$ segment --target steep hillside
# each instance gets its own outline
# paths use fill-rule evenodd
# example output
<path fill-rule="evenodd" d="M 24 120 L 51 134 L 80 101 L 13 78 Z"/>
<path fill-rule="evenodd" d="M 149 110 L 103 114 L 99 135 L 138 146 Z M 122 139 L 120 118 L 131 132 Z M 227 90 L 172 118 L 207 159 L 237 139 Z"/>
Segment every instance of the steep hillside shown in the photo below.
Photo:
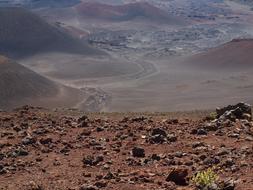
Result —
<path fill-rule="evenodd" d="M 59 27 L 52 26 L 46 22 L 38 16 L 24 9 L 20 8 L 0 8 L 0 53 L 8 56 L 15 57 L 25 56 L 40 52 L 47 51 L 60 51 L 76 53 L 89 54 L 97 53 L 96 51 L 84 44 L 75 39 L 69 35 L 63 30 Z"/>
<path fill-rule="evenodd" d="M 38 98 L 43 97 L 49 97 L 58 93 L 58 89 L 57 85 L 45 78 L 44 78 L 22 66 L 15 63 L 6 58 L 2 57 L 0 59 L 0 90 L 0 107 L 4 107 L 18 101 L 22 102 L 26 99 Z"/>
<path fill-rule="evenodd" d="M 195 55 L 186 60 L 192 65 L 197 65 L 195 66 L 201 67 L 217 69 L 217 68 L 222 69 L 228 69 L 249 68 L 253 68 L 252 59 L 253 61 L 253 40 L 251 39 L 235 39 L 223 45 L 209 50 L 206 52 Z"/>
<path fill-rule="evenodd" d="M 121 5 L 111 5 L 94 2 L 86 2 L 79 4 L 77 7 L 78 12 L 84 17 L 89 18 L 106 20 L 117 21 L 127 21 L 132 20 L 136 18 L 143 18 L 148 20 L 152 20 L 158 22 L 166 22 L 172 24 L 179 24 L 183 21 L 176 17 L 169 15 L 164 11 L 150 4 L 142 2 L 133 3 Z"/>
<path fill-rule="evenodd" d="M 39 105 L 43 105 L 47 107 L 55 106 L 55 107 L 68 105 L 71 107 L 76 103 L 82 98 L 82 93 L 77 90 L 65 87 L 57 84 L 18 64 L 6 58 L 7 57 L 0 56 L 0 109 L 7 109 L 26 104 Z M 70 97 L 74 99 L 70 101 Z"/>

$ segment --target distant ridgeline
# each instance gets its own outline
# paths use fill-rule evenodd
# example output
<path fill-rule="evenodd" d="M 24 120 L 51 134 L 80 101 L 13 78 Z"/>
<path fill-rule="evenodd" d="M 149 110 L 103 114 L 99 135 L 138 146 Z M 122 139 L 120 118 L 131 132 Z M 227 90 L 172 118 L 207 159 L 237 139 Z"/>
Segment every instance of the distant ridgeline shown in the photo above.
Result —
<path fill-rule="evenodd" d="M 80 3 L 80 0 L 0 0 L 0 7 L 21 7 L 32 8 L 49 7 L 55 8 L 60 7 L 66 7 L 76 5 L 74 4 Z"/>
<path fill-rule="evenodd" d="M 253 0 L 229 0 L 232 1 L 246 5 L 251 6 L 253 10 Z"/>

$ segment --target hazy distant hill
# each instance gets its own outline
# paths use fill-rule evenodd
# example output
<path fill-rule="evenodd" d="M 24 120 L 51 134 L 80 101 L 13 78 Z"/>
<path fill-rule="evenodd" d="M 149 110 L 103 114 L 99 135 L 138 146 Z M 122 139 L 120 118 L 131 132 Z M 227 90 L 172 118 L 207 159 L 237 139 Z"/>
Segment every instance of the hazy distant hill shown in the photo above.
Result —
<path fill-rule="evenodd" d="M 77 6 L 77 9 L 82 16 L 87 18 L 98 19 L 116 21 L 127 21 L 132 20 L 136 18 L 141 18 L 146 19 L 150 21 L 162 22 L 166 22 L 170 24 L 179 24 L 183 22 L 182 20 L 177 17 L 169 15 L 164 11 L 148 3 L 142 2 L 132 3 L 121 5 L 112 5 L 104 4 L 96 2 L 83 2 Z"/>
<path fill-rule="evenodd" d="M 252 7 L 253 7 L 253 0 L 229 0 L 232 1 L 246 5 L 248 5 Z"/>
<path fill-rule="evenodd" d="M 84 98 L 84 94 L 80 90 L 67 87 L 63 86 L 52 81 L 34 72 L 23 66 L 12 61 L 5 57 L 0 56 L 0 109 L 8 109 L 12 108 L 26 104 L 36 105 L 48 107 L 71 107 L 73 106 Z"/>
<path fill-rule="evenodd" d="M 80 0 L 3 0 L 1 1 L 0 2 L 0 6 L 20 6 L 30 8 L 36 8 L 49 7 L 53 8 L 64 7 L 72 6 L 78 3 L 80 3 Z"/>
<path fill-rule="evenodd" d="M 96 51 L 84 44 L 75 39 L 69 35 L 63 30 L 59 27 L 53 26 L 49 24 L 42 19 L 38 16 L 22 8 L 0 8 L 0 53 L 5 55 L 14 57 L 19 56 L 25 56 L 44 51 L 61 51 L 77 53 L 82 53 L 89 54 L 96 53 Z"/>
<path fill-rule="evenodd" d="M 58 93 L 58 88 L 56 84 L 49 80 L 22 66 L 4 57 L 0 56 L 0 108 L 4 107 L 4 108 L 19 102 L 26 103 L 30 102 L 29 99 L 31 100 L 35 98 L 44 98 L 48 97 L 53 96 Z"/>
<path fill-rule="evenodd" d="M 187 61 L 191 64 L 195 65 L 199 67 L 207 68 L 212 69 L 235 69 L 235 70 L 239 68 L 253 68 L 252 59 L 253 61 L 253 39 L 235 39 L 223 45 L 209 50 L 206 52 L 198 54 L 193 56 L 189 59 Z"/>

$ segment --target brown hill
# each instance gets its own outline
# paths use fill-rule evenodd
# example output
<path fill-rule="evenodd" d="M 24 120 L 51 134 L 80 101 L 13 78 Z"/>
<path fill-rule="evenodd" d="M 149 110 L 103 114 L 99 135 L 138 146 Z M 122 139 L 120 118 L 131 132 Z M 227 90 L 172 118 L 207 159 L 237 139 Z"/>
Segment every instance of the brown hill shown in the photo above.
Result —
<path fill-rule="evenodd" d="M 209 50 L 206 52 L 195 55 L 186 60 L 191 65 L 193 65 L 210 69 L 231 69 L 246 68 L 253 67 L 252 63 L 253 57 L 253 39 L 235 39 L 223 45 Z"/>
<path fill-rule="evenodd" d="M 166 22 L 172 24 L 179 24 L 183 21 L 176 17 L 172 16 L 168 14 L 164 11 L 148 3 L 142 2 L 132 3 L 121 5 L 112 5 L 104 4 L 96 2 L 84 2 L 80 4 L 77 7 L 78 12 L 84 17 L 89 18 L 106 20 L 117 21 L 127 21 L 132 20 L 136 18 L 142 18 L 159 22 Z"/>
<path fill-rule="evenodd" d="M 0 8 L 0 53 L 8 56 L 17 57 L 24 56 L 44 51 L 60 51 L 77 53 L 90 54 L 94 54 L 98 52 L 88 46 L 75 39 L 69 35 L 63 30 L 59 27 L 54 26 L 46 22 L 38 16 L 22 8 Z"/>
<path fill-rule="evenodd" d="M 44 77 L 8 59 L 6 57 L 0 56 L 0 109 L 7 109 L 26 104 L 39 105 L 44 105 L 48 107 L 52 107 L 54 106 L 59 107 L 68 105 L 73 106 L 76 102 L 81 99 L 82 94 L 77 90 L 69 88 L 59 85 Z M 74 100 L 70 100 L 74 95 Z"/>

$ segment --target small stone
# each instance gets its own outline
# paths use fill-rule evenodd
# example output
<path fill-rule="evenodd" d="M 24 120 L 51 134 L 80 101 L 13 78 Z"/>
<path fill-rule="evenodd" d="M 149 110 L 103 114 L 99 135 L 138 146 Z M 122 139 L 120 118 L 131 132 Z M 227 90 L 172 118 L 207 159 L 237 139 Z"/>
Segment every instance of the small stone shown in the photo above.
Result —
<path fill-rule="evenodd" d="M 252 119 L 252 115 L 247 113 L 244 113 L 242 117 L 244 117 L 242 118 L 248 120 L 246 121 L 251 121 Z"/>
<path fill-rule="evenodd" d="M 142 158 L 145 157 L 145 150 L 142 148 L 138 147 L 134 147 L 132 150 L 132 153 L 133 157 L 138 157 Z"/>
<path fill-rule="evenodd" d="M 160 135 L 166 137 L 167 135 L 166 131 L 162 130 L 164 129 L 159 128 L 155 128 L 155 130 L 154 128 L 151 134 L 152 136 L 156 135 Z"/>
<path fill-rule="evenodd" d="M 218 151 L 217 156 L 222 156 L 227 155 L 231 152 L 230 151 L 224 148 L 222 149 L 221 149 Z"/>
<path fill-rule="evenodd" d="M 105 188 L 107 186 L 107 182 L 103 181 L 99 181 L 94 184 L 94 185 L 99 188 Z"/>
<path fill-rule="evenodd" d="M 156 128 L 152 130 L 150 140 L 151 143 L 160 144 L 161 144 L 166 141 L 167 135 L 166 131 L 160 128 Z"/>
<path fill-rule="evenodd" d="M 44 145 L 47 144 L 49 144 L 53 142 L 52 138 L 46 137 L 48 138 L 44 138 L 40 139 L 40 143 Z"/>
<path fill-rule="evenodd" d="M 244 139 L 247 141 L 253 142 L 251 141 L 253 141 L 253 137 L 252 136 L 248 136 Z"/>
<path fill-rule="evenodd" d="M 89 155 L 83 158 L 83 164 L 86 166 L 95 166 L 101 162 L 105 160 L 104 159 L 103 155 L 100 155 L 95 158 L 94 156 Z"/>
<path fill-rule="evenodd" d="M 151 158 L 153 159 L 151 160 L 156 160 L 157 161 L 161 160 L 161 157 L 160 156 L 156 154 L 152 154 Z"/>
<path fill-rule="evenodd" d="M 216 123 L 208 123 L 204 126 L 204 130 L 205 129 L 208 131 L 217 131 L 218 129 L 218 125 L 217 127 Z"/>
<path fill-rule="evenodd" d="M 19 156 L 27 156 L 29 154 L 28 151 L 25 150 L 21 148 L 18 149 L 14 151 L 14 155 Z"/>
<path fill-rule="evenodd" d="M 240 134 L 236 133 L 231 133 L 227 135 L 228 137 L 233 138 L 239 138 L 240 136 Z"/>
<path fill-rule="evenodd" d="M 208 134 L 206 130 L 202 128 L 201 128 L 197 130 L 197 135 L 207 135 Z"/>
<path fill-rule="evenodd" d="M 90 136 L 91 134 L 91 130 L 87 129 L 84 129 L 81 134 L 81 136 Z"/>
<path fill-rule="evenodd" d="M 104 179 L 109 180 L 114 179 L 115 178 L 113 174 L 114 173 L 108 172 L 104 177 Z"/>
<path fill-rule="evenodd" d="M 233 160 L 234 159 L 228 158 L 229 159 L 225 160 L 224 164 L 222 165 L 226 167 L 231 167 L 235 164 Z"/>
<path fill-rule="evenodd" d="M 101 132 L 105 130 L 104 129 L 103 127 L 97 127 L 96 130 L 97 132 Z"/>
<path fill-rule="evenodd" d="M 202 147 L 206 145 L 202 142 L 195 142 L 192 144 L 192 148 Z"/>
<path fill-rule="evenodd" d="M 176 142 L 177 140 L 177 136 L 173 134 L 168 134 L 167 136 L 167 140 L 170 142 Z"/>
<path fill-rule="evenodd" d="M 2 165 L 0 165 L 0 175 L 6 174 L 8 172 L 4 166 Z"/>
<path fill-rule="evenodd" d="M 36 139 L 30 136 L 26 136 L 26 137 L 22 139 L 22 144 L 27 145 L 36 143 Z"/>
<path fill-rule="evenodd" d="M 92 166 L 94 162 L 95 159 L 94 156 L 89 156 L 91 155 L 84 157 L 83 160 L 83 164 L 86 166 Z"/>
<path fill-rule="evenodd" d="M 77 121 L 79 125 L 78 126 L 78 127 L 83 128 L 88 127 L 88 124 L 89 120 L 87 116 L 85 115 L 81 117 L 77 120 Z"/>
<path fill-rule="evenodd" d="M 227 180 L 229 181 L 225 181 L 223 185 L 222 190 L 234 190 L 236 186 L 234 180 Z"/>
<path fill-rule="evenodd" d="M 97 190 L 99 189 L 95 186 L 89 185 L 83 185 L 78 189 L 81 190 Z"/>
<path fill-rule="evenodd" d="M 188 184 L 187 180 L 188 174 L 188 170 L 186 169 L 175 169 L 173 170 L 172 170 L 166 179 L 167 182 L 173 182 L 177 185 L 182 186 L 187 186 Z"/>
<path fill-rule="evenodd" d="M 39 185 L 33 181 L 30 181 L 27 185 L 27 189 L 30 190 L 44 190 L 44 188 L 40 185 Z"/>
<path fill-rule="evenodd" d="M 84 121 L 87 121 L 88 119 L 89 118 L 85 115 L 81 116 L 80 118 L 78 118 L 77 122 L 80 123 Z"/>

